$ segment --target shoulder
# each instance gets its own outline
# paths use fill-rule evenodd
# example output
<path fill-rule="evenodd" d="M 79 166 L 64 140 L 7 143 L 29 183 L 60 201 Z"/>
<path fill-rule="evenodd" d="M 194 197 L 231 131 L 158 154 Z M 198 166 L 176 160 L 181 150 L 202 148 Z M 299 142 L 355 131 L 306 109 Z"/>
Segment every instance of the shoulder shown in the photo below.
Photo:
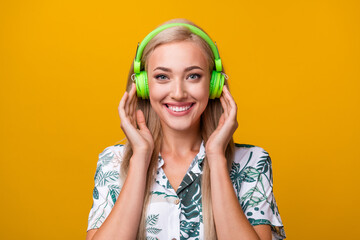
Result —
<path fill-rule="evenodd" d="M 247 144 L 241 144 L 235 143 L 235 151 L 230 173 L 230 176 L 233 182 L 236 181 L 240 184 L 251 184 L 255 183 L 265 174 L 268 179 L 272 182 L 272 166 L 271 159 L 267 151 L 261 147 L 253 145 Z"/>
<path fill-rule="evenodd" d="M 243 144 L 235 143 L 234 159 L 233 164 L 240 164 L 240 166 L 252 166 L 257 168 L 262 166 L 265 162 L 271 163 L 271 160 L 268 152 L 263 148 L 262 147 L 248 144 Z"/>
<path fill-rule="evenodd" d="M 108 146 L 101 151 L 98 156 L 97 166 L 95 174 L 95 184 L 102 185 L 106 185 L 104 184 L 110 181 L 108 180 L 114 180 L 119 177 L 121 162 L 122 164 L 123 155 L 125 148 L 125 146 L 121 144 L 117 144 L 117 145 Z M 106 182 L 101 182 L 104 181 Z"/>
<path fill-rule="evenodd" d="M 98 161 L 98 165 L 101 165 L 106 166 L 112 164 L 114 168 L 115 167 L 120 164 L 121 164 L 122 161 L 125 148 L 125 145 L 120 144 L 116 144 L 116 145 L 109 146 L 103 149 L 99 155 Z"/>
<path fill-rule="evenodd" d="M 249 221 L 251 225 L 270 225 L 272 232 L 272 239 L 282 239 L 286 238 L 283 226 L 275 199 L 273 192 L 273 185 L 271 159 L 268 152 L 261 147 L 247 144 L 239 144 L 235 143 L 235 152 L 230 175 L 237 196 L 242 209 Z"/>
<path fill-rule="evenodd" d="M 97 166 L 94 178 L 93 200 L 93 204 L 90 211 L 88 221 L 88 226 L 87 230 L 98 228 L 100 227 L 111 211 L 121 190 L 122 186 L 120 175 L 120 168 L 125 148 L 125 146 L 120 144 L 104 147 L 99 154 L 99 157 L 97 162 Z"/>

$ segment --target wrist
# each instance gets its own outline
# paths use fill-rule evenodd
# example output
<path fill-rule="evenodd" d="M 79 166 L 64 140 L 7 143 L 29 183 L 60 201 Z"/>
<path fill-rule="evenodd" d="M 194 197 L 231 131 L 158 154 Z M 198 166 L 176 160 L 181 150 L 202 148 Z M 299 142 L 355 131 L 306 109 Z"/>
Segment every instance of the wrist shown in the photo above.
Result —
<path fill-rule="evenodd" d="M 140 177 L 141 176 L 146 176 L 147 174 L 148 166 L 147 166 L 143 164 L 135 163 L 130 161 L 129 165 L 128 174 L 131 172 L 132 173 Z"/>
<path fill-rule="evenodd" d="M 147 154 L 133 153 L 133 154 L 130 160 L 129 164 L 129 168 L 134 168 L 138 169 L 139 173 L 146 173 L 148 169 L 151 158 L 151 155 Z"/>
<path fill-rule="evenodd" d="M 133 149 L 133 156 L 134 156 L 148 160 L 150 160 L 153 152 L 153 149 L 150 149 L 146 147 L 144 148 L 139 148 Z"/>
<path fill-rule="evenodd" d="M 224 153 L 212 153 L 208 154 L 206 153 L 208 164 L 209 162 L 210 171 L 214 169 L 220 169 L 224 168 L 227 169 L 227 160 Z"/>
<path fill-rule="evenodd" d="M 208 158 L 210 157 L 214 158 L 225 157 L 225 152 L 226 146 L 224 147 L 219 144 L 216 144 L 215 147 L 213 143 L 212 146 L 206 146 L 205 149 L 206 154 Z"/>
<path fill-rule="evenodd" d="M 206 155 L 208 159 L 215 159 L 216 162 L 216 159 L 221 159 L 226 158 L 225 155 L 225 151 L 220 150 L 216 150 L 208 151 L 205 150 Z"/>

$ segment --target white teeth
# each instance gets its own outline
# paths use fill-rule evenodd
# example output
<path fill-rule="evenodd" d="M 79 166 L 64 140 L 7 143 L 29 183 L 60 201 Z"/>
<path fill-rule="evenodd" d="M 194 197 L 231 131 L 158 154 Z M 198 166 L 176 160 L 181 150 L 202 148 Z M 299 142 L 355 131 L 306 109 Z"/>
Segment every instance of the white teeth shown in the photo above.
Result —
<path fill-rule="evenodd" d="M 168 108 L 175 112 L 180 112 L 188 110 L 191 106 L 191 105 L 184 107 L 175 107 L 167 105 Z"/>

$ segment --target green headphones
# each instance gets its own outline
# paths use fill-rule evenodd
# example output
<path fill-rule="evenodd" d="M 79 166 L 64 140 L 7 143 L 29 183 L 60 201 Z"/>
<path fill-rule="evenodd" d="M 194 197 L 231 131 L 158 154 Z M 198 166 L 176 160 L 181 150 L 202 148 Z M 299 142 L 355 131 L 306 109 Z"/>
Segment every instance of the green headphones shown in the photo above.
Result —
<path fill-rule="evenodd" d="M 191 32 L 199 36 L 205 40 L 209 45 L 215 57 L 215 70 L 213 70 L 210 82 L 209 97 L 210 99 L 219 98 L 222 92 L 224 81 L 225 75 L 222 71 L 222 64 L 219 55 L 217 47 L 208 35 L 200 29 L 192 25 L 184 23 L 169 23 L 171 24 L 166 24 L 159 27 L 154 30 L 147 35 L 138 47 L 136 52 L 136 56 L 134 60 L 134 72 L 137 92 L 137 96 L 143 99 L 149 99 L 149 93 L 147 73 L 146 71 L 140 71 L 141 65 L 141 58 L 143 51 L 147 44 L 152 38 L 165 29 L 176 26 L 184 26 L 188 27 Z"/>

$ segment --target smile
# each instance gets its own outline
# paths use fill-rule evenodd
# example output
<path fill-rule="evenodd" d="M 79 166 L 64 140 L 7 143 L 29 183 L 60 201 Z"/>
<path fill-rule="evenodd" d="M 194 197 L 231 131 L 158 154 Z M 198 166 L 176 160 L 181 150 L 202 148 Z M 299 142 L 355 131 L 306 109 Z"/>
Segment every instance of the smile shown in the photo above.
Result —
<path fill-rule="evenodd" d="M 192 105 L 191 103 L 191 105 L 178 107 L 179 106 L 172 106 L 166 105 L 167 107 L 173 111 L 178 112 L 180 112 L 188 110 Z"/>
<path fill-rule="evenodd" d="M 168 104 L 164 104 L 168 110 L 168 111 L 177 115 L 181 114 L 181 115 L 185 114 L 190 111 L 190 110 L 194 104 L 195 103 L 191 103 L 189 104 L 177 106 Z"/>

